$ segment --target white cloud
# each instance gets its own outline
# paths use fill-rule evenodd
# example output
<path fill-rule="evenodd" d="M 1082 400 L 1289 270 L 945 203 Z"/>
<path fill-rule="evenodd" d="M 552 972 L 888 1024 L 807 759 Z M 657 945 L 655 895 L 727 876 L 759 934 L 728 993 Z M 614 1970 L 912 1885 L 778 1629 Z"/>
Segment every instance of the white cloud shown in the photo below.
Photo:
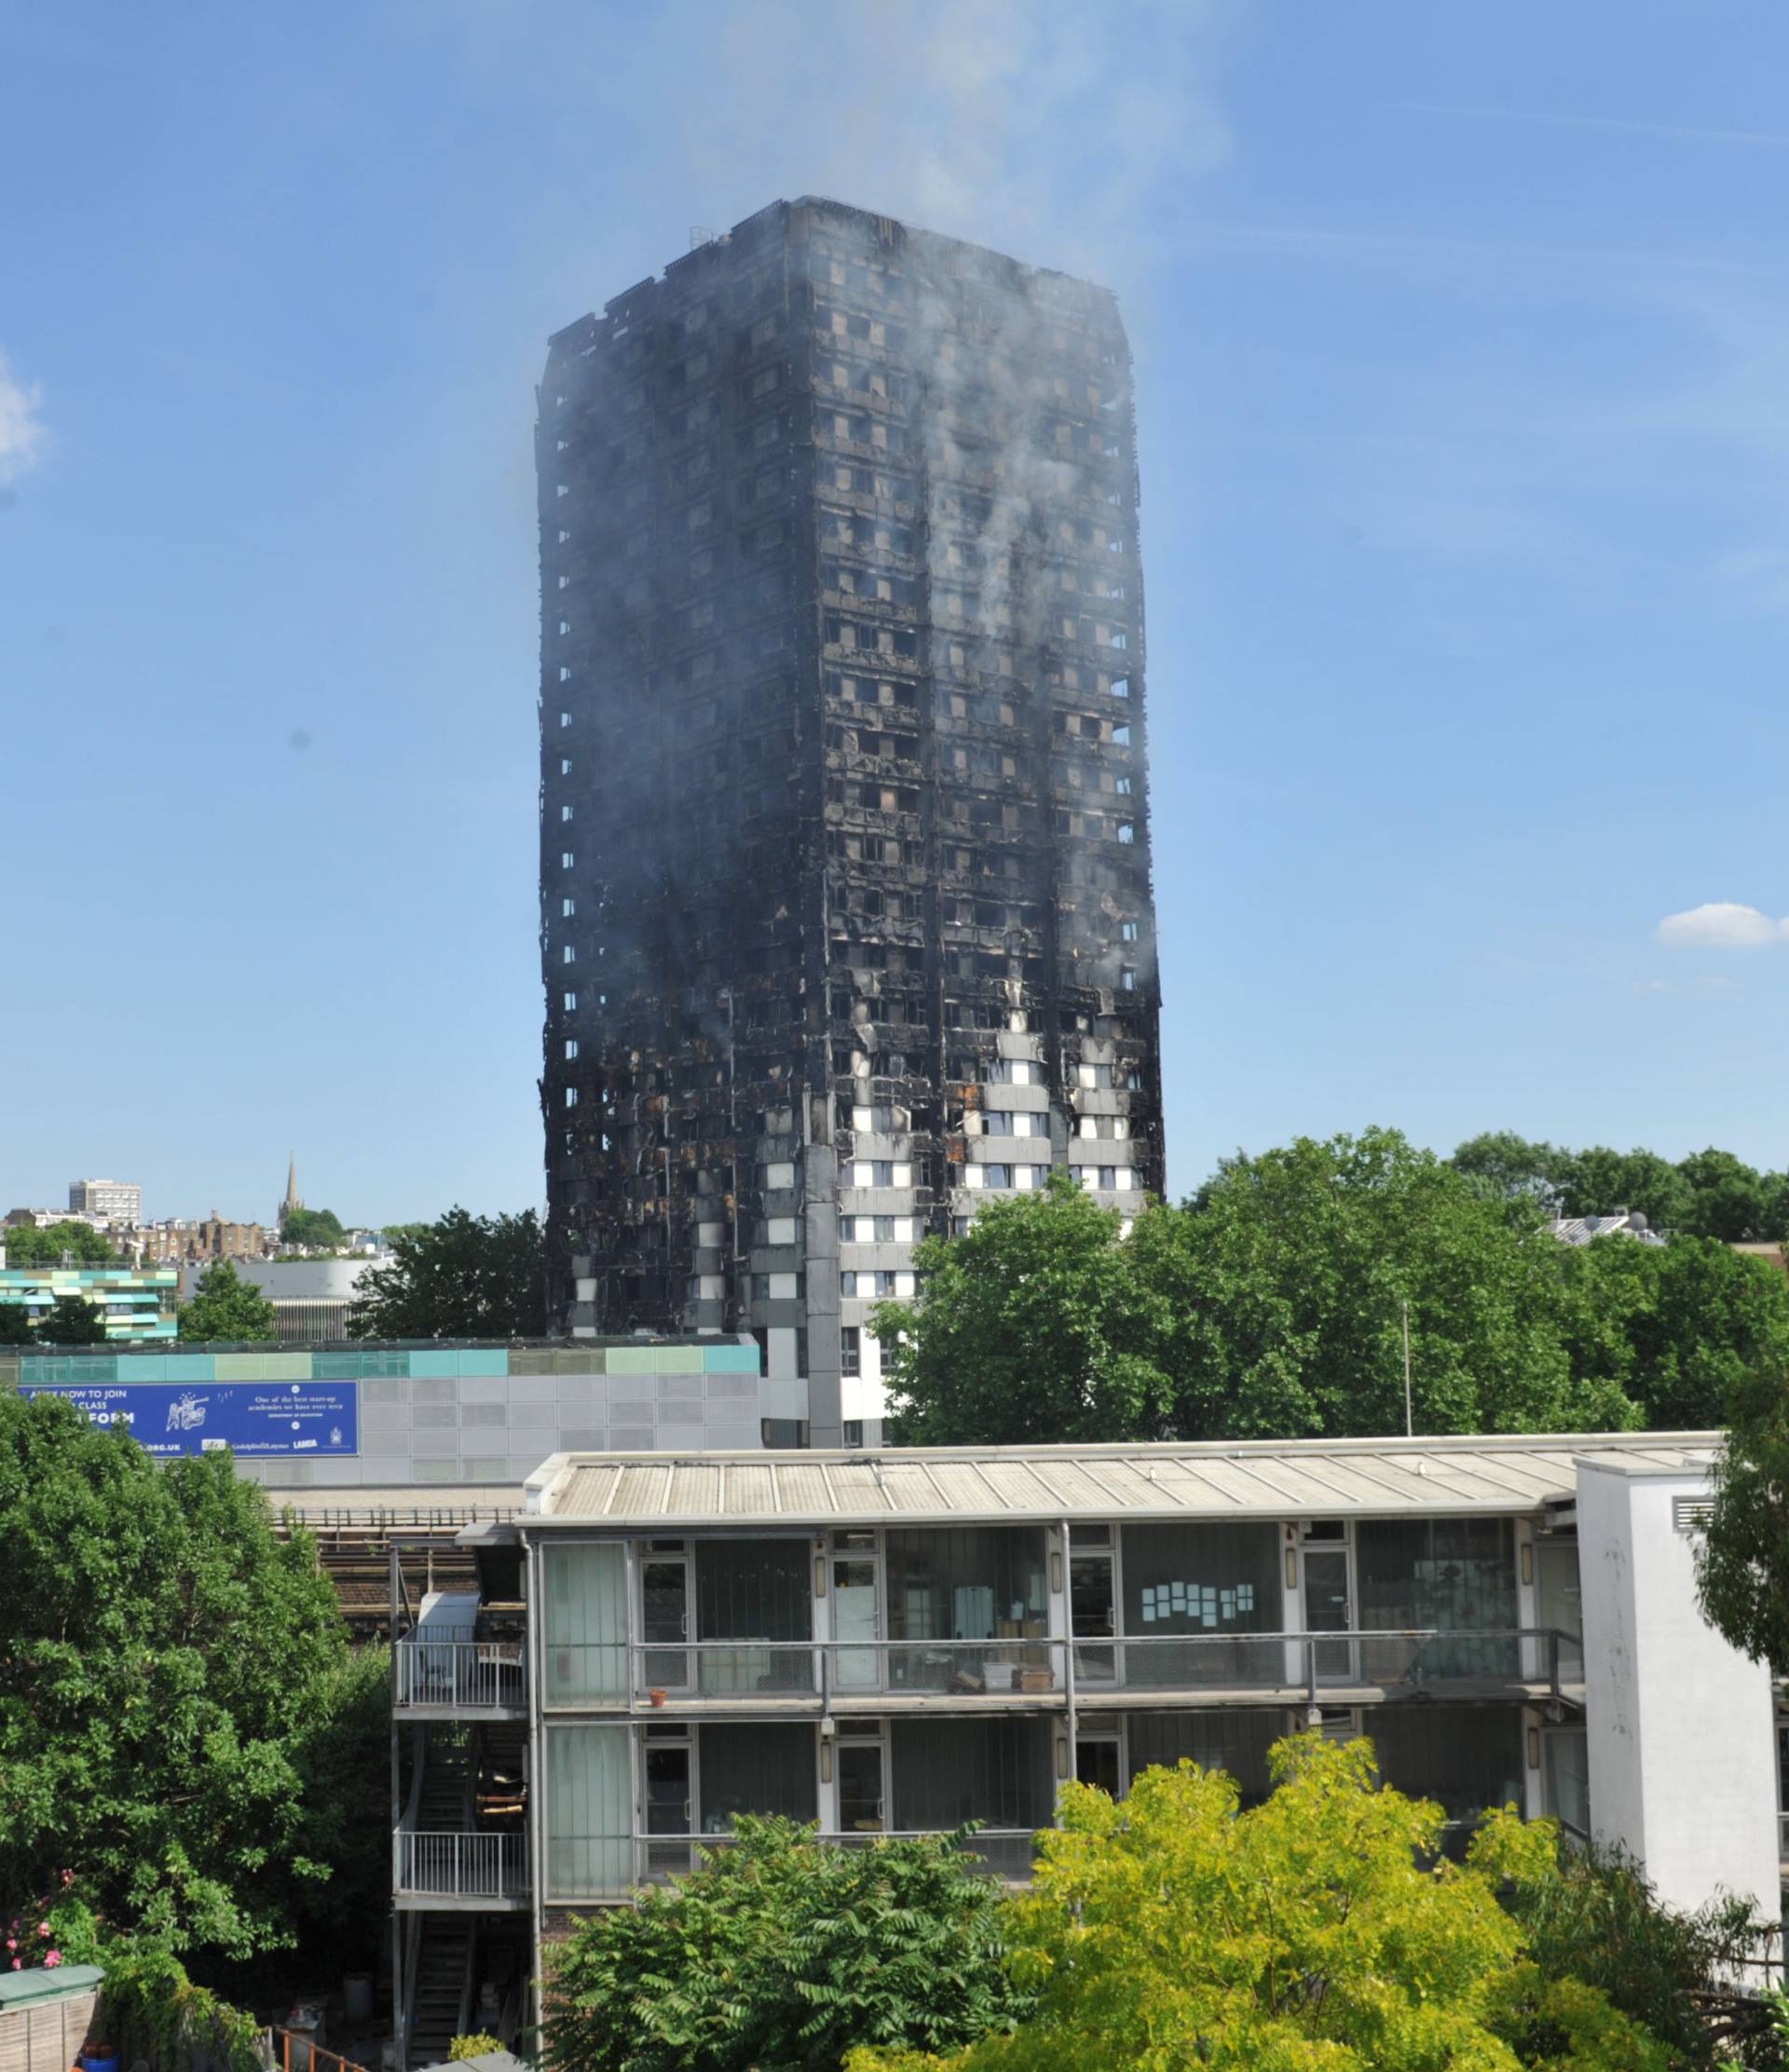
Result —
<path fill-rule="evenodd" d="M 1754 948 L 1789 940 L 1789 917 L 1777 921 L 1755 906 L 1732 902 L 1713 902 L 1665 917 L 1658 925 L 1657 939 L 1665 947 L 1676 948 Z"/>
<path fill-rule="evenodd" d="M 38 414 L 42 399 L 41 385 L 21 383 L 11 373 L 4 353 L 0 353 L 0 484 L 20 478 L 37 463 L 48 444 L 48 432 Z"/>

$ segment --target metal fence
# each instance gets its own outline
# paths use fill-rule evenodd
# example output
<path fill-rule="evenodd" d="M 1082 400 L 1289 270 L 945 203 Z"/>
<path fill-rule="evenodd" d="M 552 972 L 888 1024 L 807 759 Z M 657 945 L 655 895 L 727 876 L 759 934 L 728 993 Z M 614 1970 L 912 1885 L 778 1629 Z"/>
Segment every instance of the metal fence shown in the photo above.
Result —
<path fill-rule="evenodd" d="M 429 1641 L 412 1637 L 402 1640 L 392 1651 L 397 1708 L 448 1707 L 457 1710 L 525 1709 L 526 1701 L 526 1665 L 523 1643 L 518 1641 Z"/>
<path fill-rule="evenodd" d="M 731 1846 L 729 1834 L 688 1835 L 636 1834 L 634 1839 L 637 1883 L 661 1883 L 700 1868 L 705 1858 Z M 985 1829 L 964 1839 L 963 1847 L 972 1868 L 1004 1882 L 1017 1883 L 1030 1879 L 1036 1851 L 1037 1833 L 1030 1829 Z M 935 1831 L 816 1833 L 814 1839 L 839 1848 L 861 1849 L 890 1841 L 938 1837 Z"/>
<path fill-rule="evenodd" d="M 1282 1695 L 1299 1691 L 1310 1698 L 1326 1687 L 1397 1690 L 1476 1686 L 1541 1686 L 1555 1696 L 1583 1683 L 1582 1649 L 1577 1637 L 1553 1629 L 1422 1629 L 1402 1631 L 1273 1634 L 1185 1634 L 1076 1641 L 1073 1644 L 1076 1687 L 1087 1695 L 1100 1690 Z"/>
<path fill-rule="evenodd" d="M 417 1831 L 401 1828 L 394 1833 L 394 1890 L 400 1894 L 448 1898 L 511 1898 L 524 1896 L 530 1888 L 526 1835 L 497 1833 Z"/>
<path fill-rule="evenodd" d="M 1043 1694 L 1064 1689 L 1066 1642 L 1034 1639 L 779 1642 L 752 1640 L 711 1641 L 629 1648 L 633 1697 L 651 1702 L 654 1695 L 704 1697 L 929 1694 L 997 1692 Z"/>
<path fill-rule="evenodd" d="M 1073 1639 L 1007 1638 L 973 1640 L 680 1641 L 662 1645 L 614 1643 L 551 1650 L 546 1692 L 547 1705 L 675 1706 L 693 1700 L 813 1699 L 815 1709 L 856 1698 L 1061 1697 L 1072 1682 L 1078 1692 L 1184 1693 L 1284 1700 L 1300 1694 L 1312 1703 L 1326 1687 L 1374 1690 L 1539 1688 L 1555 1697 L 1575 1692 L 1583 1682 L 1582 1648 L 1578 1637 L 1552 1629 L 1430 1629 L 1373 1632 L 1288 1633 L 1203 1632 Z"/>

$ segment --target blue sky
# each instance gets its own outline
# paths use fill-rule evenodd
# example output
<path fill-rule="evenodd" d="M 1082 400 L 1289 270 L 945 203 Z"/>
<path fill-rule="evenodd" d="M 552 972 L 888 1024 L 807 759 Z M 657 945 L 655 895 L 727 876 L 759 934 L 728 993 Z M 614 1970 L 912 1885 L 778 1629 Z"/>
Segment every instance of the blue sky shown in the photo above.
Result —
<path fill-rule="evenodd" d="M 1171 1186 L 1190 1189 L 1224 1152 L 1383 1121 L 1443 1148 L 1482 1127 L 1783 1162 L 1789 581 L 1789 18 L 1778 5 L 1268 3 L 668 6 L 653 12 L 570 0 L 401 0 L 148 8 L 69 0 L 0 18 L 0 822 L 11 895 L 0 1018 L 0 1206 L 56 1199 L 76 1173 L 140 1179 L 152 1214 L 270 1214 L 294 1148 L 306 1197 L 363 1220 L 526 1206 L 539 1196 L 531 396 L 547 334 L 775 197 L 823 191 L 1106 279 L 1121 291 L 1138 354 Z"/>

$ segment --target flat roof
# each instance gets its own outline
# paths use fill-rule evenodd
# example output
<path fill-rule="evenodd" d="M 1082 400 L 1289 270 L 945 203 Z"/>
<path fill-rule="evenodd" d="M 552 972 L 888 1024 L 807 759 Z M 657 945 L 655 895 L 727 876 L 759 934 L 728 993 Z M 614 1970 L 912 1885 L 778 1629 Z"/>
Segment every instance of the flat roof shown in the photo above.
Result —
<path fill-rule="evenodd" d="M 1576 1495 L 1576 1463 L 1680 1472 L 1705 1469 L 1722 1440 L 1719 1432 L 1464 1437 L 885 1451 L 879 1453 L 808 1451 L 694 1454 L 554 1453 L 527 1479 L 527 1526 L 703 1527 L 728 1522 L 807 1524 L 1130 1519 L 1222 1519 L 1420 1514 L 1523 1514 Z"/>

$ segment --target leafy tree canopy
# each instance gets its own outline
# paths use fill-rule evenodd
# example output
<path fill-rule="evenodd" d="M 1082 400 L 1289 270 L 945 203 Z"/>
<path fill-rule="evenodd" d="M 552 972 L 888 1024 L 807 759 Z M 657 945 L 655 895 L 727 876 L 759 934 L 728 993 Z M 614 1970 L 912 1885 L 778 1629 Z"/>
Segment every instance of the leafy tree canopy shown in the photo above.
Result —
<path fill-rule="evenodd" d="M 1409 1314 L 1413 1428 L 1420 1432 L 1708 1428 L 1725 1422 L 1727 1396 L 1760 1367 L 1789 1360 L 1789 1280 L 1774 1265 L 1686 1232 L 1660 1247 L 1616 1235 L 1568 1247 L 1550 1234 L 1547 1193 L 1572 1156 L 1507 1136 L 1479 1139 L 1447 1162 L 1378 1128 L 1231 1160 L 1186 1204 L 1148 1207 L 1128 1230 L 1058 1174 L 1044 1191 L 989 1203 L 962 1237 L 925 1241 L 916 1252 L 917 1300 L 880 1306 L 873 1318 L 901 1442 L 967 1444 L 1392 1434 L 1404 1430 L 1403 1318 Z"/>
<path fill-rule="evenodd" d="M 1079 2072 L 1103 2065 L 1240 2072 L 1423 2072 L 1445 2066 L 1500 2072 L 1526 2065 L 1604 2072 L 1666 2072 L 1667 2052 L 1592 1985 L 1550 1979 L 1525 1956 L 1523 1928 L 1498 1902 L 1499 1885 L 1552 1857 L 1552 1827 L 1493 1814 L 1464 1865 L 1424 1866 L 1440 1847 L 1443 1811 L 1378 1785 L 1369 1744 L 1334 1745 L 1308 1734 L 1273 1752 L 1278 1788 L 1262 1806 L 1242 1812 L 1234 1781 L 1189 1764 L 1142 1772 L 1122 1806 L 1086 1786 L 1065 1788 L 1058 1832 L 1044 1835 L 1033 1888 L 1009 1902 L 1010 1970 L 1038 1999 L 1028 2017 L 944 2057 L 863 2048 L 848 2059 L 848 2072 Z"/>
<path fill-rule="evenodd" d="M 0 1302 L 0 1346 L 25 1343 L 31 1337 L 31 1312 L 25 1304 L 14 1302 Z"/>
<path fill-rule="evenodd" d="M 66 1255 L 75 1265 L 101 1265 L 117 1263 L 118 1255 L 103 1234 L 88 1223 L 71 1220 L 41 1228 L 26 1224 L 8 1226 L 0 1234 L 9 1266 L 53 1266 L 61 1264 Z"/>
<path fill-rule="evenodd" d="M 1559 1250 L 1536 1208 L 1516 1216 L 1395 1130 L 1374 1129 L 1231 1160 L 1181 1216 L 1137 1227 L 1139 1259 L 1166 1294 L 1177 1326 L 1172 1361 L 1181 1387 L 1180 1430 L 1186 1435 L 1324 1436 L 1401 1432 L 1404 1428 L 1402 1319 L 1409 1306 L 1414 1427 L 1420 1431 L 1530 1431 L 1620 1426 L 1637 1422 L 1636 1409 L 1616 1388 L 1574 1375 L 1554 1327 Z"/>
<path fill-rule="evenodd" d="M 1665 1247 L 1648 1247 L 1614 1234 L 1582 1247 L 1560 1247 L 1560 1333 L 1576 1375 L 1619 1391 L 1639 1405 L 1646 1424 L 1654 1429 L 1705 1429 L 1724 1424 L 1733 1394 L 1756 1371 L 1789 1360 L 1789 1279 L 1772 1263 L 1737 1252 L 1718 1239 L 1679 1234 Z"/>
<path fill-rule="evenodd" d="M 980 1443 L 996 1431 L 1004 1442 L 1125 1440 L 1169 1434 L 1176 1391 L 1161 1361 L 1168 1333 L 1168 1316 L 1122 1235 L 1121 1218 L 1098 1206 L 1064 1172 L 1056 1172 L 1044 1192 L 989 1202 L 961 1238 L 925 1240 L 915 1252 L 922 1302 L 881 1305 L 870 1326 L 883 1347 L 885 1377 L 901 1410 L 902 1444 Z"/>
<path fill-rule="evenodd" d="M 178 1329 L 182 1340 L 204 1343 L 270 1341 L 277 1337 L 275 1310 L 271 1301 L 256 1288 L 241 1279 L 233 1261 L 225 1259 L 212 1265 L 198 1277 L 194 1296 L 178 1309 Z"/>
<path fill-rule="evenodd" d="M 649 1889 L 635 1909 L 613 1909 L 589 1919 L 568 1942 L 548 1983 L 543 2027 L 544 2063 L 552 2072 L 833 2072 L 847 2051 L 857 2045 L 943 2051 L 1008 2022 L 1024 2006 L 1001 1969 L 1001 1895 L 951 1838 L 896 1839 L 848 1850 L 817 1842 L 809 1831 L 783 1819 L 740 1818 L 732 1843 L 711 1852 L 703 1868 L 670 1889 Z"/>
<path fill-rule="evenodd" d="M 1753 1375 L 1732 1396 L 1728 1438 L 1712 1472 L 1714 1506 L 1697 1549 L 1698 1590 L 1703 1613 L 1726 1638 L 1754 1659 L 1767 1661 L 1779 1670 L 1789 1669 L 1789 1368 L 1780 1367 Z"/>
<path fill-rule="evenodd" d="M 1404 1429 L 1402 1319 L 1409 1303 L 1414 1424 L 1418 1431 L 1607 1429 L 1639 1423 L 1640 1410 L 1607 1371 L 1575 1372 L 1559 1329 L 1561 1251 L 1536 1207 L 1517 1217 L 1479 1185 L 1392 1131 L 1376 1130 L 1230 1161 L 1191 1203 L 1145 1210 L 1129 1234 L 1061 1179 L 1044 1191 L 988 1206 L 962 1238 L 927 1242 L 918 1251 L 919 1301 L 880 1308 L 871 1326 L 882 1343 L 901 1440 L 959 1443 L 1391 1433 Z"/>
<path fill-rule="evenodd" d="M 1618 1852 L 1588 1842 L 1547 1856 L 1536 1854 L 1512 1864 L 1503 1901 L 1523 1929 L 1531 1961 L 1551 1981 L 1574 1980 L 1603 1991 L 1616 2009 L 1646 2028 L 1669 2049 L 1673 2065 L 1687 2072 L 1724 2072 L 1737 2062 L 1760 2072 L 1780 2072 L 1784 2056 L 1769 2006 L 1740 1983 L 1774 1953 L 1782 1924 L 1754 1915 L 1744 1899 L 1727 1894 L 1687 1915 L 1661 1904 L 1639 1866 Z"/>
<path fill-rule="evenodd" d="M 300 1207 L 288 1213 L 280 1225 L 280 1239 L 284 1243 L 318 1249 L 330 1249 L 341 1247 L 347 1240 L 347 1231 L 333 1210 Z"/>
<path fill-rule="evenodd" d="M 105 1314 L 102 1305 L 79 1296 L 58 1296 L 48 1313 L 40 1315 L 34 1335 L 40 1343 L 68 1346 L 102 1343 L 106 1341 Z"/>
<path fill-rule="evenodd" d="M 1639 1212 L 1656 1228 L 1732 1243 L 1780 1241 L 1789 1235 L 1789 1173 L 1757 1172 L 1729 1152 L 1712 1148 L 1673 1163 L 1644 1148 L 1623 1152 L 1601 1146 L 1574 1150 L 1526 1140 L 1510 1132 L 1492 1132 L 1470 1139 L 1456 1149 L 1450 1163 L 1487 1191 L 1507 1199 L 1535 1201 L 1551 1212 L 1572 1217 L 1610 1214 L 1620 1208 Z"/>
<path fill-rule="evenodd" d="M 351 1338 L 531 1338 L 545 1333 L 545 1264 L 542 1234 L 535 1212 L 476 1218 L 457 1206 L 435 1222 L 392 1234 L 392 1263 L 362 1273 L 348 1314 L 348 1331 Z"/>
<path fill-rule="evenodd" d="M 110 1925 L 149 1935 L 175 1954 L 199 1950 L 239 1959 L 292 1942 L 307 1924 L 332 1922 L 336 1905 L 376 1907 L 382 1860 L 379 1808 L 384 1680 L 377 1656 L 350 1658 L 333 1588 L 307 1535 L 276 1536 L 264 1491 L 238 1479 L 227 1452 L 157 1465 L 120 1426 L 101 1429 L 59 1397 L 0 1397 L 0 1545 L 6 1548 L 7 1587 L 0 1593 L 0 1896 L 58 1889 L 67 1877 Z"/>

